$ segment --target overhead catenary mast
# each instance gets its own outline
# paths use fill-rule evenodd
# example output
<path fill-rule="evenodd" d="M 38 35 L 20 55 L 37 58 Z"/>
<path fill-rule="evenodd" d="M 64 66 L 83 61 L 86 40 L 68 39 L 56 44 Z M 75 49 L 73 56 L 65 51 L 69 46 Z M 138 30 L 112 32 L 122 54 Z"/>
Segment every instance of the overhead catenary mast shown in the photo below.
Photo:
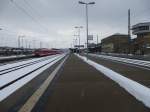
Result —
<path fill-rule="evenodd" d="M 128 53 L 132 52 L 131 51 L 130 47 L 131 39 L 131 20 L 130 15 L 131 13 L 129 8 L 128 11 L 128 39 L 129 45 L 129 49 Z"/>
<path fill-rule="evenodd" d="M 131 22 L 130 13 L 130 9 L 128 9 L 128 35 L 130 40 L 131 36 L 131 29 L 130 31 L 131 26 Z"/>

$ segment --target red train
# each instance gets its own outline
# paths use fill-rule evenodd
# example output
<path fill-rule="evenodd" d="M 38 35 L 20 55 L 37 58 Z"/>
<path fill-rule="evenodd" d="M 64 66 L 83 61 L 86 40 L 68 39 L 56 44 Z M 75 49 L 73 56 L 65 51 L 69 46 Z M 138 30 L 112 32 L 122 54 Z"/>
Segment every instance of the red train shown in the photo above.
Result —
<path fill-rule="evenodd" d="M 34 53 L 35 56 L 46 56 L 59 54 L 63 53 L 61 50 L 57 49 L 37 49 L 39 50 L 35 50 Z"/>

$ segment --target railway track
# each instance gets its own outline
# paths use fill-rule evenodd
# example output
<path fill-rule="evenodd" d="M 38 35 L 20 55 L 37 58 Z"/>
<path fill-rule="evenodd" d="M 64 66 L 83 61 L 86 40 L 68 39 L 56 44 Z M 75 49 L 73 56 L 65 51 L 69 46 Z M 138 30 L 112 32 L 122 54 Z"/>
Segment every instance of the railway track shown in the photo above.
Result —
<path fill-rule="evenodd" d="M 23 64 L 11 67 L 4 69 L 0 70 L 0 75 L 3 75 L 13 71 L 15 71 L 26 67 L 29 66 L 39 63 L 46 60 L 50 58 L 51 57 L 47 57 L 45 58 L 44 58 L 34 61 Z"/>
<path fill-rule="evenodd" d="M 29 56 L 17 57 L 4 58 L 0 58 L 0 62 L 2 65 L 8 63 L 9 61 L 9 63 L 20 60 L 29 59 L 35 57 L 32 55 Z"/>
<path fill-rule="evenodd" d="M 7 68 L 3 67 L 0 67 L 0 82 L 1 80 L 0 87 L 0 101 L 4 100 L 6 98 L 11 94 L 28 82 L 33 79 L 33 78 L 37 76 L 46 69 L 54 64 L 63 58 L 67 54 L 60 54 L 62 55 L 58 55 L 45 57 L 38 59 L 30 60 L 32 61 L 22 62 L 22 65 L 20 61 L 18 64 L 16 64 L 7 66 Z M 18 85 L 19 84 L 21 85 Z"/>
<path fill-rule="evenodd" d="M 38 58 L 36 57 L 32 57 L 30 58 L 22 59 L 11 61 L 2 62 L 2 64 L 0 61 L 0 67 L 5 65 L 10 64 L 21 62 L 30 60 Z"/>
<path fill-rule="evenodd" d="M 94 54 L 90 54 L 90 56 L 93 56 L 105 59 L 108 60 L 106 59 L 110 60 L 124 63 L 131 64 L 137 66 L 144 67 L 146 69 L 150 69 L 150 61 L 146 61 L 134 59 L 123 58 L 111 56 L 101 55 Z"/>

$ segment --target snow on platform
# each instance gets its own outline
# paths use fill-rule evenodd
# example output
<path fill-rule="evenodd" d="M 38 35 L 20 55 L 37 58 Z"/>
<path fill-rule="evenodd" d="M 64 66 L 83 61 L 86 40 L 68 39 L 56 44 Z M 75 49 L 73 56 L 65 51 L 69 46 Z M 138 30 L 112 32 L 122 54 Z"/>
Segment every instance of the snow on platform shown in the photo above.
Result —
<path fill-rule="evenodd" d="M 150 88 L 144 86 L 137 82 L 125 77 L 122 75 L 116 72 L 115 72 L 112 70 L 97 63 L 93 61 L 86 58 L 87 57 L 81 56 L 76 54 L 78 57 L 82 59 L 82 60 L 95 68 L 106 76 L 108 77 L 117 83 L 128 92 L 132 95 L 138 100 L 140 101 L 146 106 L 150 108 Z"/>

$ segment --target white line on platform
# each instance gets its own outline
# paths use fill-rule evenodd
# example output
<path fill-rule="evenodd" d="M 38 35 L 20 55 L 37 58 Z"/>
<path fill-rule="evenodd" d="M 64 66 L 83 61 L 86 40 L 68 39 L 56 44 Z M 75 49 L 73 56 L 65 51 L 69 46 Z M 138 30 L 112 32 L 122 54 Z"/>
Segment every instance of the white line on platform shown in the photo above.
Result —
<path fill-rule="evenodd" d="M 50 75 L 45 81 L 39 88 L 39 89 L 35 91 L 35 92 L 28 100 L 22 107 L 18 112 L 31 112 L 34 107 L 40 98 L 46 90 L 55 76 L 62 66 L 68 57 L 68 55 L 57 67 Z"/>
<path fill-rule="evenodd" d="M 78 57 L 82 59 L 82 60 L 95 68 L 106 76 L 108 77 L 117 83 L 122 87 L 128 92 L 132 95 L 138 100 L 140 101 L 146 106 L 150 108 L 150 90 L 149 88 L 144 86 L 139 83 L 137 83 L 137 82 L 125 77 L 118 73 L 113 71 L 114 70 L 112 70 L 97 63 L 93 61 L 88 59 L 88 61 L 86 57 L 82 56 L 76 54 Z"/>

